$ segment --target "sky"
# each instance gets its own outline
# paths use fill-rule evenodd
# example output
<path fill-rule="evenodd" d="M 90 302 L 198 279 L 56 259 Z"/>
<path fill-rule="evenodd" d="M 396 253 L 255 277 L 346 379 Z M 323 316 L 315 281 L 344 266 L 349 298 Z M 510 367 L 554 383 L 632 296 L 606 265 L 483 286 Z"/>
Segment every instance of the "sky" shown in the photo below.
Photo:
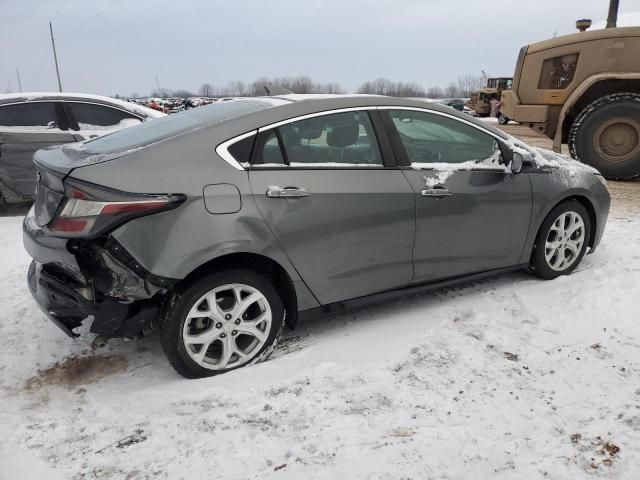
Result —
<path fill-rule="evenodd" d="M 23 91 L 56 91 L 57 84 L 48 26 L 52 20 L 64 91 L 114 95 L 147 94 L 156 87 L 196 91 L 203 82 L 221 86 L 232 80 L 252 81 L 259 77 L 308 75 L 318 82 L 337 82 L 348 91 L 354 91 L 364 81 L 382 77 L 397 81 L 413 81 L 425 87 L 443 86 L 465 74 L 511 75 L 520 46 L 554 36 L 575 32 L 575 20 L 579 18 L 605 19 L 608 11 L 608 0 L 228 0 L 0 0 L 0 91 L 18 91 L 17 69 L 19 69 Z M 640 0 L 621 0 L 621 12 L 640 11 Z"/>

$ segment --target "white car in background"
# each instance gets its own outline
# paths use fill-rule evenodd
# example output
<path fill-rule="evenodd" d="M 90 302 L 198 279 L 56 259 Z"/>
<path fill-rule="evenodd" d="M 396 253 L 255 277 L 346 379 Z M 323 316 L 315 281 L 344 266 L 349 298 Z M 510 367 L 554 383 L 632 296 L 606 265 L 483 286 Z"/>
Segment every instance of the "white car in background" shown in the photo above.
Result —
<path fill-rule="evenodd" d="M 35 194 L 36 176 L 32 158 L 35 151 L 53 145 L 76 142 L 104 135 L 152 119 L 164 116 L 164 113 L 136 104 L 98 95 L 67 93 L 45 93 L 0 94 L 0 202 L 20 202 L 32 200 Z"/>

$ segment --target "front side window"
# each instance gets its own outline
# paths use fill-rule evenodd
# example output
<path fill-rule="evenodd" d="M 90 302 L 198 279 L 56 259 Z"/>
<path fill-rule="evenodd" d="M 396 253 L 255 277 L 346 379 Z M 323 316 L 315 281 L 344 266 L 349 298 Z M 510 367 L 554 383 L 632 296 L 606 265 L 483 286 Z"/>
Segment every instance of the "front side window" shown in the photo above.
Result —
<path fill-rule="evenodd" d="M 490 135 L 472 126 L 455 119 L 425 112 L 402 110 L 388 110 L 407 155 L 409 162 L 416 165 L 428 167 L 432 164 L 441 163 L 459 164 L 469 162 L 497 165 L 501 161 L 499 145 L 496 139 Z"/>
<path fill-rule="evenodd" d="M 29 102 L 18 104 L 0 106 L 0 126 L 21 127 L 36 129 L 48 129 L 57 127 L 57 119 L 54 102 Z"/>
<path fill-rule="evenodd" d="M 80 103 L 70 102 L 68 105 L 72 115 L 75 119 L 80 130 L 105 130 L 132 125 L 140 123 L 140 119 L 134 115 L 122 110 L 100 105 L 85 103 Z"/>
<path fill-rule="evenodd" d="M 268 133 L 263 145 L 259 145 L 255 163 L 260 164 L 271 164 L 278 163 L 287 164 L 291 167 L 318 166 L 382 166 L 383 164 L 379 148 L 368 113 L 364 111 L 354 111 L 315 117 L 286 124 Z"/>
<path fill-rule="evenodd" d="M 543 63 L 538 85 L 538 89 L 565 89 L 573 81 L 578 61 L 578 54 L 572 54 L 546 59 Z"/>

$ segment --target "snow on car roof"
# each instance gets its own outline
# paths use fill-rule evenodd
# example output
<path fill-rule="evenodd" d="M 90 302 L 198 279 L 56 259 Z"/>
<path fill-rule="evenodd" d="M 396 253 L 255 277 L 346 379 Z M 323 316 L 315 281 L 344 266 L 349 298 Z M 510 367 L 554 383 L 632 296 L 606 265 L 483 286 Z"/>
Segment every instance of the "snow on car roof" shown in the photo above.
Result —
<path fill-rule="evenodd" d="M 0 104 L 21 101 L 34 101 L 46 99 L 54 99 L 95 101 L 112 105 L 137 114 L 152 118 L 158 118 L 166 115 L 163 113 L 144 106 L 110 97 L 92 94 L 64 92 L 26 92 L 24 93 L 18 93 L 0 94 Z"/>

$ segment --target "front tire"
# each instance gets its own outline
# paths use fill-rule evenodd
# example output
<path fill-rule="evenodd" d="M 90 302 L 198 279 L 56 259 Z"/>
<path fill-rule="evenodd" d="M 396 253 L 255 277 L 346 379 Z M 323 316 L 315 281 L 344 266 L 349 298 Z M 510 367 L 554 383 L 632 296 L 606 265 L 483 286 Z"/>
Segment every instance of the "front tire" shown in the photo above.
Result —
<path fill-rule="evenodd" d="M 162 347 L 169 361 L 176 371 L 186 378 L 201 378 L 227 372 L 266 359 L 274 349 L 284 325 L 284 310 L 281 298 L 272 284 L 264 277 L 250 270 L 227 270 L 203 277 L 188 287 L 184 292 L 175 294 L 169 303 L 161 334 Z"/>
<path fill-rule="evenodd" d="M 576 201 L 566 201 L 555 207 L 549 214 L 542 224 L 537 236 L 531 262 L 531 268 L 536 275 L 544 279 L 553 279 L 563 275 L 568 275 L 579 265 L 589 245 L 591 228 L 591 219 L 585 207 Z"/>
<path fill-rule="evenodd" d="M 589 105 L 577 116 L 570 130 L 568 140 L 569 149 L 572 157 L 597 169 L 608 179 L 629 179 L 640 175 L 640 94 L 632 93 L 617 93 L 600 98 Z"/>
<path fill-rule="evenodd" d="M 497 118 L 500 125 L 506 125 L 509 123 L 510 119 L 501 113 L 500 113 Z"/>

